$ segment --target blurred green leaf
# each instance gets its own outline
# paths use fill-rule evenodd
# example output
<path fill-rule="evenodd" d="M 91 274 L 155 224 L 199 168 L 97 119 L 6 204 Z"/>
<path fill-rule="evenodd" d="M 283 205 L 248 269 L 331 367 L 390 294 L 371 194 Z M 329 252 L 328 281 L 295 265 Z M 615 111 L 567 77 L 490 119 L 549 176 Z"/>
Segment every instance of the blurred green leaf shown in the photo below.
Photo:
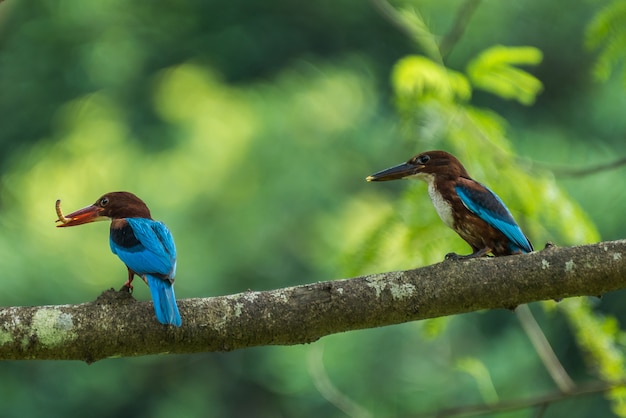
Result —
<path fill-rule="evenodd" d="M 471 96 L 471 88 L 466 78 L 460 73 L 451 70 L 425 57 L 412 55 L 400 59 L 394 67 L 392 75 L 392 84 L 395 88 L 397 104 L 402 108 L 409 108 L 415 105 L 416 101 L 432 96 L 438 99 L 467 101 Z"/>
<path fill-rule="evenodd" d="M 473 86 L 494 94 L 505 99 L 513 99 L 525 105 L 530 105 L 534 103 L 538 94 L 543 90 L 543 83 L 532 75 L 516 66 L 523 65 L 537 65 L 542 61 L 543 55 L 539 49 L 532 47 L 507 47 L 499 45 L 488 48 L 482 52 L 467 65 L 467 74 Z"/>
<path fill-rule="evenodd" d="M 602 8 L 593 18 L 588 25 L 586 31 L 586 45 L 589 49 L 601 51 L 593 67 L 593 73 L 597 80 L 602 81 L 607 81 L 617 66 L 623 65 L 624 59 L 624 51 L 626 51 L 626 2 L 619 0 L 615 0 Z M 626 72 L 624 72 L 624 79 L 626 83 Z"/>
<path fill-rule="evenodd" d="M 488 404 L 498 402 L 499 398 L 497 392 L 490 375 L 489 371 L 483 362 L 476 358 L 468 357 L 457 359 L 457 368 L 462 371 L 470 375 L 475 380 L 484 402 Z"/>
<path fill-rule="evenodd" d="M 448 324 L 451 319 L 450 317 L 442 317 L 431 319 L 427 321 L 423 321 L 422 334 L 427 338 L 434 338 L 438 337 L 445 331 Z"/>

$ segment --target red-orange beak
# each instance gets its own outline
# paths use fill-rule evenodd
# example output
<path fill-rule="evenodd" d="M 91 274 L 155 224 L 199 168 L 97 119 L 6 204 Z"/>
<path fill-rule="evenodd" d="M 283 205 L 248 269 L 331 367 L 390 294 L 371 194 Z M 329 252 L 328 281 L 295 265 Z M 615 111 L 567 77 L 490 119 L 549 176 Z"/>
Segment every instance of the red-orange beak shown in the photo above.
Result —
<path fill-rule="evenodd" d="M 63 215 L 60 210 L 60 201 L 57 201 L 57 212 L 58 218 L 56 222 L 61 222 L 56 227 L 64 227 L 75 226 L 96 221 L 109 220 L 109 218 L 105 216 L 101 216 L 101 212 L 105 209 L 95 205 L 91 205 L 71 213 L 67 215 Z"/>

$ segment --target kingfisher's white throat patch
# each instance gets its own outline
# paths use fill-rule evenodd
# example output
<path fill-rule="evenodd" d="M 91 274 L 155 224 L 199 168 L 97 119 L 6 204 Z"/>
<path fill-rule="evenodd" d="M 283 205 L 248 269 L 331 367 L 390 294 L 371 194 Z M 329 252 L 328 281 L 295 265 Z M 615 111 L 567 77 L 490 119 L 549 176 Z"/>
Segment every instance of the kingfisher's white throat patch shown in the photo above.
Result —
<path fill-rule="evenodd" d="M 428 193 L 437 213 L 443 222 L 449 227 L 453 229 L 454 220 L 452 213 L 452 208 L 449 202 L 445 200 L 435 186 L 435 180 L 434 175 L 426 173 L 419 173 L 405 178 L 413 178 L 425 181 L 428 185 Z"/>

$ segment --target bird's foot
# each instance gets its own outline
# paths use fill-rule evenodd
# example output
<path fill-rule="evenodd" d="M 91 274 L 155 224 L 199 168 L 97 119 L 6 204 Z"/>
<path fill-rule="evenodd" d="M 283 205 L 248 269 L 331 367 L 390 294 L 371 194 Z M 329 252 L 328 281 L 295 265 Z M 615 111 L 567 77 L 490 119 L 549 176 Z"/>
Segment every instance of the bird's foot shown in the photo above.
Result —
<path fill-rule="evenodd" d="M 544 250 L 548 250 L 557 248 L 556 244 L 550 241 L 547 241 L 545 245 Z"/>
<path fill-rule="evenodd" d="M 462 255 L 452 252 L 447 254 L 446 255 L 444 259 L 445 260 L 451 260 L 455 261 L 460 260 L 464 260 L 479 257 L 479 255 L 475 255 L 475 253 L 467 255 Z"/>
<path fill-rule="evenodd" d="M 452 252 L 447 254 L 446 253 L 445 260 L 463 260 L 481 257 L 487 256 L 488 254 L 491 250 L 491 248 L 483 248 L 485 249 L 478 250 L 471 254 L 465 255 L 460 255 Z"/>
<path fill-rule="evenodd" d="M 121 292 L 122 291 L 130 293 L 132 293 L 134 289 L 133 285 L 129 282 L 131 281 L 128 281 L 124 283 L 124 284 L 120 289 L 119 291 Z"/>
<path fill-rule="evenodd" d="M 118 303 L 122 301 L 134 300 L 131 294 L 127 292 L 122 292 L 123 288 L 119 291 L 115 291 L 115 289 L 111 288 L 101 293 L 97 298 L 96 302 L 101 305 L 108 304 Z"/>
<path fill-rule="evenodd" d="M 459 260 L 464 258 L 467 256 L 462 256 L 453 252 L 446 254 L 444 260 Z"/>

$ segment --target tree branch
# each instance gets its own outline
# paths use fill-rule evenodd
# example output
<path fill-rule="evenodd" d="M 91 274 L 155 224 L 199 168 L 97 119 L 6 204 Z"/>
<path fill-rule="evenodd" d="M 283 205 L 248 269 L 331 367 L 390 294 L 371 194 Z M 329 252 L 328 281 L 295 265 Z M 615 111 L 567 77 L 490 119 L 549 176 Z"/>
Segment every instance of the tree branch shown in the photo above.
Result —
<path fill-rule="evenodd" d="M 413 270 L 385 273 L 260 292 L 252 291 L 227 296 L 178 300 L 184 326 L 178 329 L 156 323 L 151 302 L 138 302 L 125 292 L 106 291 L 96 301 L 77 305 L 0 308 L 0 360 L 15 359 L 69 359 L 91 362 L 110 357 L 121 357 L 165 353 L 187 353 L 231 350 L 262 345 L 289 345 L 310 343 L 325 335 L 359 329 L 370 328 L 485 309 L 508 308 L 537 300 L 558 299 L 582 295 L 597 295 L 626 287 L 626 240 L 575 247 L 553 248 L 526 255 L 444 262 Z"/>

